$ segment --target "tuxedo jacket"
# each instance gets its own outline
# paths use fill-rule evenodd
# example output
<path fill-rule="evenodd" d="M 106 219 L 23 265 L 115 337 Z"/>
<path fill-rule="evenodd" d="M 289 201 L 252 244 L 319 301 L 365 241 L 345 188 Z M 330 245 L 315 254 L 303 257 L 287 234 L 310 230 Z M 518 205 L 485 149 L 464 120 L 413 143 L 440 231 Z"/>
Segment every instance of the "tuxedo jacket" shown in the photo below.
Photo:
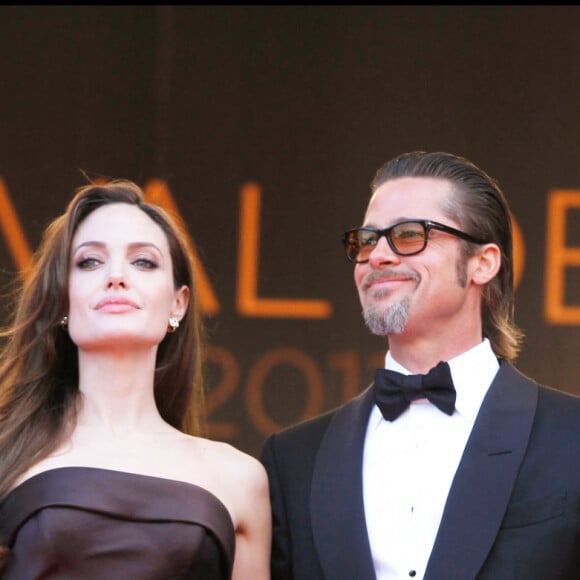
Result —
<path fill-rule="evenodd" d="M 481 407 L 451 486 L 424 580 L 580 580 L 580 398 L 537 384 L 503 361 Z M 272 580 L 374 580 L 375 576 L 365 521 L 362 485 L 362 459 L 367 423 L 374 400 L 370 387 L 352 401 L 330 412 L 272 435 L 265 442 L 261 457 L 269 476 L 273 518 Z"/>

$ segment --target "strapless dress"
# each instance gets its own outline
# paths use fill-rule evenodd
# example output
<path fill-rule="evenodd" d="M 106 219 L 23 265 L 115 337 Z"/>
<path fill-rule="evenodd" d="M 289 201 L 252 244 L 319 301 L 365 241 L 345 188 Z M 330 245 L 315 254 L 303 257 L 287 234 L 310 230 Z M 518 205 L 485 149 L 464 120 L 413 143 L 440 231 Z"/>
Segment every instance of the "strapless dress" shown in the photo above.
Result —
<path fill-rule="evenodd" d="M 31 477 L 12 490 L 0 505 L 0 529 L 4 543 L 12 550 L 1 578 L 8 580 L 229 580 L 232 572 L 235 546 L 235 531 L 229 512 L 220 500 L 207 490 L 193 484 L 167 479 L 97 468 L 65 467 L 50 470 Z"/>

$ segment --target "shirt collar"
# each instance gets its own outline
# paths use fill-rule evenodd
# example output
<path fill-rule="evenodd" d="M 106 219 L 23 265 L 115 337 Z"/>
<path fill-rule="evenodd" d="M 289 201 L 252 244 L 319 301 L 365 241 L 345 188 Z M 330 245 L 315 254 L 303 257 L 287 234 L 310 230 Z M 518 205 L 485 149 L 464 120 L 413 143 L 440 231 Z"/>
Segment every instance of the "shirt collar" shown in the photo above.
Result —
<path fill-rule="evenodd" d="M 499 368 L 499 363 L 491 348 L 490 341 L 486 337 L 481 343 L 448 361 L 455 388 L 457 393 L 456 406 L 456 411 L 467 419 L 474 420 L 490 385 Z M 385 358 L 385 368 L 407 375 L 412 373 L 396 361 L 388 351 Z"/>

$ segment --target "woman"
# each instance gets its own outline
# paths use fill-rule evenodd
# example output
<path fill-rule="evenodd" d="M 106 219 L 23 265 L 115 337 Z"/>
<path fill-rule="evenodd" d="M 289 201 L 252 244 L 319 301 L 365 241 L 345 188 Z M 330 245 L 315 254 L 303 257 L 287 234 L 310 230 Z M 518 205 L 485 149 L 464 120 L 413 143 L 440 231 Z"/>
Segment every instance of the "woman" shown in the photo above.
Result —
<path fill-rule="evenodd" d="M 202 401 L 202 323 L 196 292 L 192 259 L 180 230 L 161 208 L 145 203 L 140 189 L 132 182 L 118 181 L 105 185 L 89 185 L 79 190 L 63 215 L 48 226 L 19 298 L 12 327 L 7 331 L 0 366 L 0 514 L 6 579 L 64 578 L 191 579 L 269 579 L 270 514 L 266 475 L 258 461 L 226 444 L 199 437 L 199 414 Z"/>

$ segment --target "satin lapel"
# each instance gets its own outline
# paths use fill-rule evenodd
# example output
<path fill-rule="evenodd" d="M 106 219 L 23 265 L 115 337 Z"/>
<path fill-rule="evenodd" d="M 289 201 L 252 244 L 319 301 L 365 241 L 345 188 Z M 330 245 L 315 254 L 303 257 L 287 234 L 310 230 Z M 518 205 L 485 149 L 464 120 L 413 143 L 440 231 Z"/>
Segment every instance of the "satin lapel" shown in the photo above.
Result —
<path fill-rule="evenodd" d="M 372 391 L 368 389 L 350 403 L 338 410 L 329 426 L 320 446 L 313 475 L 311 498 L 311 514 L 314 539 L 325 577 L 334 580 L 371 579 L 375 577 L 365 521 L 362 487 L 362 462 L 364 441 L 369 414 L 373 403 Z"/>
<path fill-rule="evenodd" d="M 501 524 L 517 474 L 526 450 L 535 413 L 538 393 L 537 385 L 522 375 L 509 364 L 504 361 L 484 400 L 452 485 L 433 550 L 426 571 L 425 580 L 447 580 L 451 578 L 472 579 L 476 577 L 494 542 Z"/>

